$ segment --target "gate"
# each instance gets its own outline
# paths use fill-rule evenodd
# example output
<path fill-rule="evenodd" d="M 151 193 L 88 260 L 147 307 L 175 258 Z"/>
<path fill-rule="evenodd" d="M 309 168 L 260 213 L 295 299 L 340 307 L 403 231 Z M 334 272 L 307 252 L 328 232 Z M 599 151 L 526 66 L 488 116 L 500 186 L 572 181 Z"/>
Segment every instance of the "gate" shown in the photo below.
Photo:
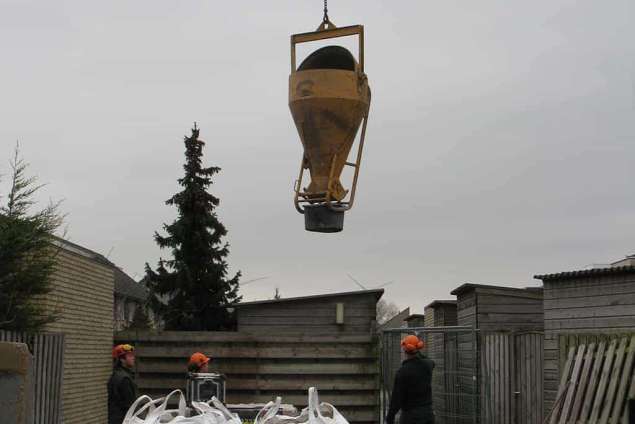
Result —
<path fill-rule="evenodd" d="M 416 334 L 425 341 L 424 354 L 435 362 L 432 380 L 433 407 L 435 412 L 437 424 L 478 424 L 480 391 L 479 366 L 479 343 L 478 330 L 471 327 L 428 327 L 426 328 L 402 328 L 385 330 L 381 337 L 381 377 L 382 381 L 380 398 L 381 410 L 381 423 L 385 422 L 396 373 L 402 363 L 401 342 L 402 338 L 409 334 Z"/>
<path fill-rule="evenodd" d="M 544 335 L 540 332 L 522 332 L 518 333 L 502 332 L 482 334 L 483 343 L 481 359 L 482 373 L 482 422 L 494 424 L 541 424 L 543 417 L 543 345 Z"/>
<path fill-rule="evenodd" d="M 33 423 L 38 424 L 58 424 L 62 422 L 62 393 L 63 365 L 65 341 L 63 333 L 37 333 L 31 334 L 19 332 L 0 330 L 0 341 L 26 343 L 33 357 L 33 363 L 35 386 Z"/>

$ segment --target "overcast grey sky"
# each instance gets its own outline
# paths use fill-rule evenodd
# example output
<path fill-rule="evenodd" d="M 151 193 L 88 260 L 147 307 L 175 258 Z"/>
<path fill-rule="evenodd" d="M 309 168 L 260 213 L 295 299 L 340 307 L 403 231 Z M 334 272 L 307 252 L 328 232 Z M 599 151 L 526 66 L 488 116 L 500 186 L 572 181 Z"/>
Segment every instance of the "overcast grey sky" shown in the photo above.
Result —
<path fill-rule="evenodd" d="M 79 0 L 62 1 L 0 0 L 0 156 L 3 175 L 17 138 L 21 141 L 23 154 L 42 181 L 49 183 L 41 198 L 63 199 L 71 240 L 106 255 L 131 275 L 142 276 L 144 262 L 156 263 L 160 253 L 151 236 L 176 213 L 163 202 L 175 192 L 183 160 L 182 138 L 196 120 L 207 143 L 205 161 L 223 168 L 212 189 L 222 200 L 219 215 L 229 230 L 231 268 L 243 270 L 244 279 L 270 276 L 243 288 L 245 299 L 271 298 L 277 285 L 285 297 L 357 289 L 346 273 L 371 286 L 389 281 L 386 298 L 420 312 L 433 299 L 448 298 L 450 290 L 465 282 L 519 286 L 536 285 L 533 274 L 569 270 L 618 259 L 635 251 L 635 4 L 632 0 L 432 1 L 330 0 L 330 15 L 335 25 L 364 24 L 366 31 L 366 70 L 374 94 L 356 206 L 346 216 L 344 233 L 323 235 L 304 232 L 303 219 L 292 207 L 292 188 L 301 156 L 301 146 L 287 106 L 290 33 L 313 30 L 321 20 L 321 1 Z"/>

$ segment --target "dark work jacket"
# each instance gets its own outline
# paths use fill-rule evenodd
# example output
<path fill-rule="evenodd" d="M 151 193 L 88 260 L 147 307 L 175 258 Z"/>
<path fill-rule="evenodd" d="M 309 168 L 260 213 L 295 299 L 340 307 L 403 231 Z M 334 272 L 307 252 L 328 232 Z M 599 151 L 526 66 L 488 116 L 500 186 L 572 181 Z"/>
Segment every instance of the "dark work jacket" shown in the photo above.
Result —
<path fill-rule="evenodd" d="M 128 410 L 137 398 L 137 389 L 132 371 L 118 364 L 114 370 L 108 382 L 108 424 L 121 424 Z"/>
<path fill-rule="evenodd" d="M 432 392 L 431 387 L 432 373 L 435 365 L 433 361 L 429 359 L 424 355 L 418 354 L 417 356 L 408 359 L 403 362 L 401 367 L 396 374 L 394 386 L 389 409 L 386 420 L 387 424 L 393 424 L 396 414 L 400 409 L 402 412 L 402 418 L 399 424 L 425 424 L 434 422 L 434 418 L 432 410 Z"/>

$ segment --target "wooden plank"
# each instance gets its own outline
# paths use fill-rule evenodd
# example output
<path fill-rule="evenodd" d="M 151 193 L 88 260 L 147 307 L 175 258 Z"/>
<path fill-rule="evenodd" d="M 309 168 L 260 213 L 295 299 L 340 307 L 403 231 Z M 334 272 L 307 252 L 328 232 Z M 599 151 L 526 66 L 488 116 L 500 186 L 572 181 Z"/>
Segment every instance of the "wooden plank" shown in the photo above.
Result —
<path fill-rule="evenodd" d="M 562 371 L 567 359 L 567 352 L 569 351 L 569 347 L 567 343 L 567 339 L 565 335 L 560 335 L 558 338 L 559 347 L 558 350 L 559 357 L 558 366 L 559 377 L 561 375 Z"/>
<path fill-rule="evenodd" d="M 35 381 L 33 405 L 33 416 L 34 422 L 39 422 L 41 416 L 40 403 L 42 398 L 41 394 L 43 386 L 42 382 L 43 372 L 43 366 L 41 358 L 39 357 L 40 351 L 39 341 L 37 336 L 32 337 L 32 347 L 28 348 L 33 356 L 33 366 L 34 374 L 33 376 Z"/>
<path fill-rule="evenodd" d="M 526 404 L 526 410 L 531 413 L 529 424 L 541 423 L 542 419 L 542 407 L 543 401 L 541 393 L 542 393 L 542 344 L 543 334 L 531 334 L 526 336 L 528 340 L 529 358 L 526 364 L 528 375 L 532 378 L 527 390 L 531 392 L 531 396 Z"/>
<path fill-rule="evenodd" d="M 524 407 L 522 399 L 527 393 L 526 391 L 527 385 L 525 365 L 525 357 L 526 352 L 523 348 L 523 343 L 522 336 L 518 335 L 512 335 L 512 352 L 514 352 L 512 364 L 512 374 L 513 378 L 510 390 L 512 394 L 512 422 L 521 424 L 525 421 L 526 417 L 524 414 Z"/>
<path fill-rule="evenodd" d="M 615 351 L 617 344 L 617 340 L 613 339 L 611 342 L 607 351 L 599 384 L 597 390 L 590 418 L 590 423 L 597 423 L 604 400 L 606 390 L 610 376 L 611 370 L 615 356 Z"/>
<path fill-rule="evenodd" d="M 365 325 L 344 325 L 340 326 L 336 325 L 317 325 L 313 326 L 301 325 L 298 326 L 291 323 L 288 325 L 262 325 L 258 324 L 250 325 L 244 325 L 240 326 L 242 332 L 257 334 L 262 334 L 270 331 L 282 336 L 296 336 L 300 337 L 309 333 L 318 336 L 329 336 L 333 334 L 351 335 L 368 333 L 370 328 L 370 322 Z"/>
<path fill-rule="evenodd" d="M 227 380 L 227 391 L 254 391 L 258 390 L 265 391 L 304 391 L 308 387 L 315 386 L 321 391 L 347 391 L 378 390 L 378 383 L 375 378 L 360 378 L 351 379 L 345 376 L 326 376 L 316 375 L 314 376 L 299 376 L 261 377 L 235 378 Z M 142 377 L 137 382 L 139 389 L 143 393 L 144 389 L 164 389 L 169 390 L 173 388 L 184 388 L 185 384 L 185 378 L 167 378 L 153 379 Z"/>
<path fill-rule="evenodd" d="M 501 296 L 483 294 L 479 294 L 478 300 L 479 310 L 483 307 L 496 306 L 500 306 L 505 308 L 505 305 L 523 306 L 530 306 L 542 308 L 543 303 L 542 299 L 525 297 L 511 297 L 505 296 L 501 302 Z M 511 308 L 507 308 L 508 310 Z"/>
<path fill-rule="evenodd" d="M 632 376 L 631 377 L 631 383 L 627 398 L 631 399 L 635 398 L 635 369 Z M 630 417 L 629 414 L 630 412 L 628 407 L 626 407 L 623 414 L 622 420 L 622 424 L 627 424 L 632 423 L 632 421 L 633 417 Z"/>
<path fill-rule="evenodd" d="M 564 320 L 571 319 L 594 318 L 608 318 L 616 316 L 635 316 L 635 305 L 623 305 L 597 306 L 592 305 L 588 306 L 583 306 L 565 309 L 558 309 L 546 310 L 544 316 L 549 320 Z"/>
<path fill-rule="evenodd" d="M 491 336 L 490 341 L 490 346 L 489 361 L 488 363 L 490 379 L 489 382 L 489 413 L 491 418 L 491 422 L 496 423 L 498 422 L 497 418 L 498 412 L 496 408 L 496 387 L 497 382 L 495 374 L 496 360 L 496 346 L 495 344 L 496 340 L 494 336 Z"/>
<path fill-rule="evenodd" d="M 44 350 L 43 360 L 45 364 L 44 392 L 42 413 L 46 421 L 48 421 L 50 416 L 51 396 L 53 382 L 52 369 L 52 352 L 51 348 L 52 342 L 48 335 L 40 335 Z"/>
<path fill-rule="evenodd" d="M 239 329 L 243 326 L 289 326 L 306 327 L 306 331 L 314 327 L 332 326 L 337 328 L 335 312 L 330 316 L 315 316 L 293 317 L 239 317 L 238 322 Z M 358 326 L 365 326 L 368 328 L 371 320 L 371 316 L 365 317 L 353 317 L 345 315 L 345 325 Z"/>
<path fill-rule="evenodd" d="M 43 420 L 45 416 L 46 396 L 46 390 L 48 386 L 46 356 L 46 349 L 43 334 L 38 334 L 33 336 L 34 358 L 37 364 L 36 368 L 39 375 L 36 378 L 36 391 L 35 408 L 35 412 L 39 419 Z"/>
<path fill-rule="evenodd" d="M 499 364 L 497 352 L 499 352 L 498 345 L 498 335 L 492 335 L 490 343 L 490 353 L 489 364 L 490 368 L 489 372 L 491 377 L 490 384 L 490 404 L 492 420 L 493 423 L 500 423 L 498 400 L 498 394 L 497 392 L 500 385 L 497 373 L 499 368 Z"/>
<path fill-rule="evenodd" d="M 607 290 L 600 294 L 590 295 L 583 292 L 578 296 L 572 297 L 562 297 L 551 299 L 545 299 L 544 304 L 545 310 L 567 309 L 585 307 L 620 306 L 635 305 L 635 285 L 634 283 L 628 293 L 617 293 Z"/>
<path fill-rule="evenodd" d="M 239 342 L 252 343 L 277 343 L 282 344 L 286 343 L 299 344 L 305 343 L 314 344 L 330 343 L 341 344 L 371 344 L 376 342 L 375 336 L 357 335 L 315 335 L 289 336 L 267 335 L 249 334 L 241 332 L 192 332 L 186 331 L 180 332 L 124 331 L 115 333 L 115 343 L 122 343 L 135 341 L 140 342 L 154 342 L 182 344 L 184 340 L 191 344 L 196 344 L 200 342 L 212 343 L 217 342 L 221 343 L 230 342 L 235 343 Z"/>
<path fill-rule="evenodd" d="M 578 386 L 578 388 L 570 417 L 570 421 L 575 423 L 580 415 L 582 408 L 582 402 L 584 398 L 585 390 L 591 374 L 591 371 L 594 359 L 596 344 L 592 342 L 588 345 L 587 352 Z"/>
<path fill-rule="evenodd" d="M 310 345 L 278 344 L 242 346 L 233 346 L 214 344 L 201 344 L 194 346 L 165 345 L 161 346 L 141 346 L 136 349 L 137 356 L 148 358 L 188 358 L 195 351 L 201 351 L 216 359 L 258 358 L 269 359 L 311 359 L 315 358 L 328 359 L 337 359 L 341 358 L 352 359 L 366 359 L 377 358 L 372 345 L 365 345 L 361 344 L 348 346 Z"/>
<path fill-rule="evenodd" d="M 526 316 L 533 316 L 538 315 L 542 317 L 543 313 L 542 303 L 528 304 L 503 304 L 481 305 L 479 302 L 479 314 L 490 314 L 494 315 L 501 314 L 506 314 Z"/>
<path fill-rule="evenodd" d="M 482 324 L 495 323 L 502 323 L 500 324 L 508 323 L 523 324 L 527 326 L 531 326 L 537 322 L 542 322 L 543 318 L 543 313 L 515 313 L 507 312 L 505 313 L 479 313 L 478 317 L 479 323 L 479 328 L 481 328 Z M 500 328 L 502 330 L 508 328 Z"/>
<path fill-rule="evenodd" d="M 529 405 L 535 405 L 534 393 L 532 389 L 535 384 L 531 370 L 533 366 L 533 338 L 531 333 L 523 334 L 522 333 L 517 336 L 519 341 L 516 353 L 521 359 L 521 374 L 524 382 L 521 387 L 517 402 L 520 406 L 520 415 L 517 420 L 518 423 L 534 423 L 536 408 L 528 408 Z"/>
<path fill-rule="evenodd" d="M 53 371 L 54 379 L 55 383 L 53 389 L 53 406 L 51 416 L 51 424 L 60 424 L 61 422 L 60 410 L 61 396 L 61 386 L 63 377 L 61 373 L 61 363 L 63 359 L 64 340 L 62 335 L 57 335 L 54 340 Z"/>
<path fill-rule="evenodd" d="M 327 402 L 336 405 L 336 408 L 352 406 L 376 406 L 376 397 L 373 391 L 344 393 L 340 394 L 336 392 L 327 392 L 320 392 L 320 401 Z M 228 403 L 266 403 L 275 399 L 275 393 L 261 394 L 254 392 L 229 391 L 227 398 Z M 299 405 L 307 403 L 307 394 L 288 393 L 284 395 L 283 401 L 288 404 Z"/>
<path fill-rule="evenodd" d="M 619 347 L 617 350 L 615 359 L 609 381 L 609 383 L 603 408 L 599 423 L 602 424 L 607 424 L 611 410 L 614 403 L 614 399 L 615 395 L 621 375 L 622 366 L 625 355 L 625 351 L 629 340 L 627 338 L 623 338 L 620 343 Z"/>
<path fill-rule="evenodd" d="M 572 330 L 585 330 L 612 329 L 615 331 L 620 331 L 616 329 L 634 328 L 635 324 L 635 316 L 631 315 L 626 316 L 616 316 L 591 318 L 583 318 L 563 320 L 559 319 L 551 319 L 545 316 L 545 330 L 561 330 L 565 329 Z"/>
<path fill-rule="evenodd" d="M 608 293 L 613 294 L 622 294 L 627 295 L 635 292 L 635 281 L 625 282 L 615 282 L 611 283 L 603 281 L 601 284 L 594 282 L 588 285 L 581 287 L 558 287 L 544 291 L 544 295 L 545 305 L 549 305 L 548 301 L 550 302 L 557 299 L 565 299 L 583 297 L 587 297 L 602 296 Z"/>
<path fill-rule="evenodd" d="M 633 363 L 635 356 L 635 335 L 631 336 L 627 355 L 624 364 L 624 368 L 622 373 L 614 407 L 611 414 L 612 419 L 611 424 L 617 424 L 623 415 L 623 410 L 626 403 L 627 386 L 633 371 Z"/>
<path fill-rule="evenodd" d="M 492 402 L 491 395 L 491 336 L 486 334 L 483 338 L 484 343 L 483 348 L 484 353 L 483 354 L 484 363 L 482 383 L 483 383 L 483 388 L 482 392 L 483 394 L 484 416 L 483 422 L 492 422 L 491 406 Z M 454 387 L 451 384 L 450 387 Z M 451 411 L 454 411 L 452 407 Z"/>
<path fill-rule="evenodd" d="M 572 369 L 575 352 L 575 347 L 571 347 L 569 350 L 568 356 L 564 366 L 556 398 L 562 398 L 567 386 L 567 382 L 569 381 L 569 375 Z M 552 424 L 556 424 L 560 414 L 560 410 L 556 410 L 551 416 L 549 423 Z"/>
<path fill-rule="evenodd" d="M 508 371 L 508 354 L 506 350 L 505 339 L 503 334 L 498 334 L 499 343 L 500 349 L 498 353 L 500 364 L 500 370 L 498 382 L 500 389 L 499 388 L 501 422 L 509 421 L 508 410 L 508 384 L 509 380 L 507 375 Z"/>
<path fill-rule="evenodd" d="M 312 315 L 322 317 L 326 316 L 331 317 L 335 317 L 337 308 L 337 304 L 342 302 L 334 302 L 329 305 L 317 305 L 303 306 L 297 305 L 293 307 L 272 309 L 265 309 L 259 308 L 248 311 L 244 310 L 239 311 L 238 318 L 251 317 L 306 317 Z M 376 306 L 370 305 L 357 305 L 345 304 L 345 315 L 359 317 L 367 317 L 376 315 Z"/>
<path fill-rule="evenodd" d="M 561 413 L 559 421 L 559 424 L 566 424 L 569 417 L 579 378 L 583 363 L 584 354 L 586 350 L 586 345 L 582 344 L 578 348 L 571 376 L 569 380 L 570 382 Z"/>
<path fill-rule="evenodd" d="M 245 314 L 250 315 L 262 313 L 264 314 L 275 313 L 279 311 L 293 311 L 302 310 L 306 312 L 307 308 L 311 310 L 332 310 L 334 313 L 337 303 L 345 303 L 346 310 L 352 310 L 356 309 L 363 310 L 376 311 L 376 299 L 358 299 L 358 300 L 342 298 L 332 298 L 330 299 L 322 299 L 318 301 L 302 302 L 297 301 L 284 303 L 272 304 L 268 306 L 264 305 L 254 305 L 250 307 L 238 307 L 239 315 Z"/>
<path fill-rule="evenodd" d="M 501 378 L 500 374 L 501 368 L 501 358 L 500 354 L 501 350 L 500 341 L 500 334 L 492 335 L 492 368 L 491 372 L 493 376 L 492 383 L 491 383 L 493 394 L 493 419 L 495 423 L 501 423 L 502 419 L 501 414 L 501 398 L 500 394 L 501 386 Z"/>
<path fill-rule="evenodd" d="M 538 406 L 540 411 L 539 416 L 538 424 L 542 424 L 546 411 L 544 407 L 545 404 L 544 399 L 545 399 L 544 374 L 544 333 L 543 336 L 539 338 L 538 355 L 537 361 L 539 365 L 537 368 L 537 378 L 539 383 L 536 387 L 538 399 L 539 399 Z"/>
<path fill-rule="evenodd" d="M 479 305 L 481 297 L 482 296 L 486 295 L 499 297 L 502 302 L 513 301 L 514 298 L 525 299 L 533 299 L 539 301 L 543 299 L 543 292 L 529 291 L 524 289 L 508 288 L 503 287 L 499 288 L 492 287 L 490 288 L 477 287 L 476 289 Z"/>
<path fill-rule="evenodd" d="M 48 362 L 47 366 L 49 374 L 50 382 L 48 386 L 47 395 L 47 405 L 46 416 L 48 421 L 51 422 L 51 418 L 53 414 L 54 404 L 54 398 L 56 381 L 54 361 L 55 359 L 55 337 L 47 337 Z"/>
<path fill-rule="evenodd" d="M 61 343 L 59 364 L 59 368 L 58 372 L 60 376 L 59 384 L 57 405 L 58 409 L 57 418 L 59 424 L 63 423 L 63 410 L 62 406 L 63 398 L 63 383 L 64 369 L 66 349 L 66 336 L 61 334 L 60 339 Z"/>
<path fill-rule="evenodd" d="M 503 386 L 501 373 L 504 365 L 502 362 L 502 341 L 499 333 L 495 337 L 494 369 L 495 405 L 494 412 L 497 418 L 495 421 L 501 423 L 504 412 L 502 393 Z"/>
<path fill-rule="evenodd" d="M 525 373 L 527 382 L 523 396 L 523 416 L 528 418 L 527 424 L 539 423 L 542 418 L 540 411 L 540 407 L 542 403 L 542 398 L 538 399 L 536 388 L 541 386 L 542 376 L 538 377 L 539 372 L 541 375 L 541 366 L 537 363 L 539 352 L 537 351 L 539 338 L 543 335 L 530 333 L 521 335 L 523 343 L 523 349 L 526 353 L 522 356 L 526 359 L 524 361 Z"/>
<path fill-rule="evenodd" d="M 336 362 L 312 362 L 306 363 L 294 361 L 287 362 L 276 362 L 270 363 L 262 362 L 224 363 L 210 366 L 211 371 L 218 371 L 224 374 L 233 375 L 241 374 L 300 375 L 304 374 L 345 375 L 373 375 L 378 374 L 379 370 L 377 363 L 361 363 L 348 361 Z M 186 360 L 177 362 L 154 362 L 141 357 L 137 369 L 139 373 L 146 374 L 151 373 L 186 374 Z"/>
<path fill-rule="evenodd" d="M 520 423 L 528 418 L 527 414 L 524 408 L 522 397 L 526 396 L 530 393 L 528 389 L 529 380 L 528 379 L 528 368 L 526 362 L 526 357 L 527 352 L 525 348 L 524 337 L 520 335 L 509 334 L 510 358 L 510 416 L 513 421 Z"/>
<path fill-rule="evenodd" d="M 505 371 L 504 378 L 504 382 L 505 416 L 507 420 L 511 420 L 512 416 L 512 410 L 511 406 L 512 402 L 512 394 L 510 389 L 511 377 L 512 357 L 509 334 L 501 335 L 504 342 L 504 358 L 505 362 L 504 371 Z"/>

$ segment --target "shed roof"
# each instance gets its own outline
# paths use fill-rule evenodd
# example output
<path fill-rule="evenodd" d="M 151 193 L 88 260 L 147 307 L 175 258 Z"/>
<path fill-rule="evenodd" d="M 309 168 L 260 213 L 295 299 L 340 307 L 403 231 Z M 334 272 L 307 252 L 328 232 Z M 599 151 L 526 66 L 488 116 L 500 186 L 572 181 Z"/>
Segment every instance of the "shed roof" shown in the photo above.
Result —
<path fill-rule="evenodd" d="M 613 275 L 635 273 L 635 266 L 628 265 L 626 266 L 619 266 L 600 268 L 596 268 L 581 270 L 556 273 L 539 275 L 535 275 L 534 278 L 544 281 L 548 281 L 563 280 L 583 277 L 598 276 Z"/>
<path fill-rule="evenodd" d="M 114 271 L 114 290 L 115 294 L 137 300 L 146 301 L 148 294 L 148 289 L 142 283 L 138 283 L 112 262 L 105 256 L 82 246 L 59 237 L 53 236 L 53 244 L 65 250 L 85 257 L 105 266 L 112 268 Z"/>
<path fill-rule="evenodd" d="M 417 319 L 424 319 L 425 317 L 425 315 L 423 314 L 412 314 L 406 318 L 405 317 L 405 321 L 409 322 L 410 321 Z"/>
<path fill-rule="evenodd" d="M 115 279 L 115 294 L 124 297 L 130 298 L 135 300 L 144 301 L 148 298 L 148 289 L 141 283 L 136 281 L 126 274 L 123 270 L 116 268 L 114 273 Z"/>
<path fill-rule="evenodd" d="M 451 305 L 456 305 L 458 301 L 454 300 L 434 300 L 434 301 L 427 305 L 426 308 L 433 308 L 438 306 Z"/>
<path fill-rule="evenodd" d="M 52 244 L 65 250 L 92 259 L 96 262 L 111 267 L 116 268 L 116 265 L 110 261 L 104 256 L 96 252 L 74 243 L 56 236 L 52 236 Z"/>
<path fill-rule="evenodd" d="M 373 295 L 378 301 L 382 296 L 385 290 L 381 289 L 377 289 L 375 290 L 361 290 L 349 292 L 331 293 L 327 294 L 298 297 L 265 300 L 246 302 L 239 303 L 231 306 L 238 307 L 251 306 L 256 305 L 273 304 L 289 302 L 293 302 L 317 300 L 339 297 L 350 296 L 366 296 Z"/>
<path fill-rule="evenodd" d="M 491 289 L 502 290 L 519 293 L 536 292 L 541 292 L 543 288 L 537 287 L 519 288 L 515 287 L 500 286 L 479 284 L 469 283 L 465 283 L 458 287 L 453 290 L 450 294 L 457 296 L 471 290 L 478 289 Z"/>

